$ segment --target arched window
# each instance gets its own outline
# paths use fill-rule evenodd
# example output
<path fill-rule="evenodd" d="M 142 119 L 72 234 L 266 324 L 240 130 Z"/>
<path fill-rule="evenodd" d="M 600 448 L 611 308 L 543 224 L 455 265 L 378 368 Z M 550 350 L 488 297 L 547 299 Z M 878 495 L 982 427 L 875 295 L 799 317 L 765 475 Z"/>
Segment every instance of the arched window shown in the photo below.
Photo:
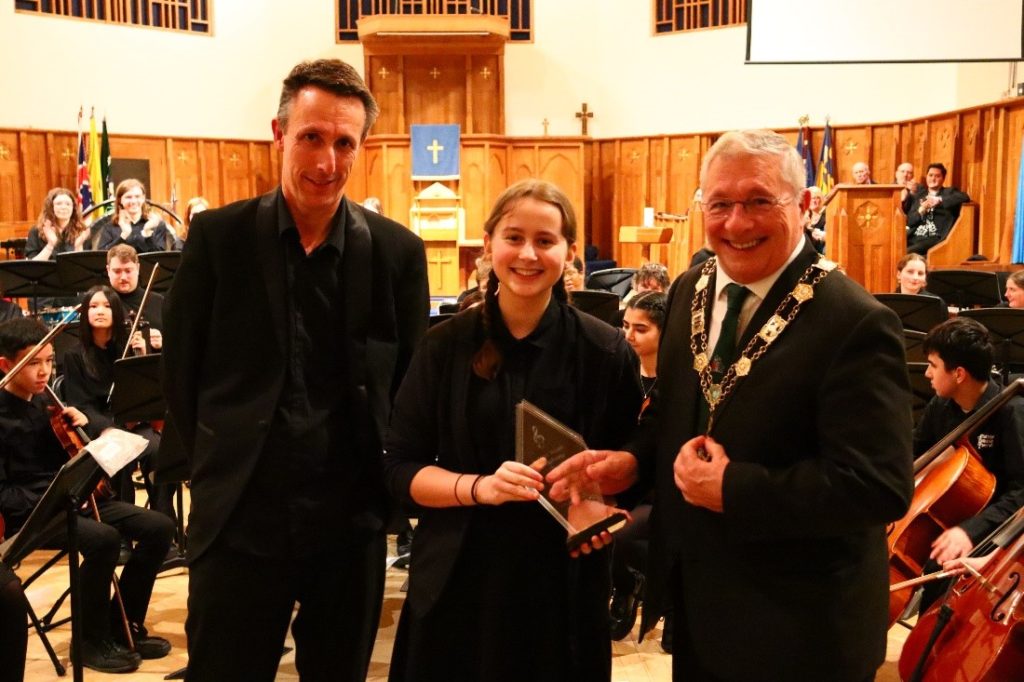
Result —
<path fill-rule="evenodd" d="M 654 0 L 654 34 L 661 34 L 737 25 L 746 23 L 746 10 L 747 0 Z"/>

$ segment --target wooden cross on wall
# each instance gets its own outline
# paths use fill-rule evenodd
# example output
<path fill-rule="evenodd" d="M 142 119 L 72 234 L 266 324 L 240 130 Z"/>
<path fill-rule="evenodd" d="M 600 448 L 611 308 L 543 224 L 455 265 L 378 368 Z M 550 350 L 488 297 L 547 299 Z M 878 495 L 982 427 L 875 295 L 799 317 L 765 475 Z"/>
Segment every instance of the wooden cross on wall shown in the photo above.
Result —
<path fill-rule="evenodd" d="M 588 103 L 582 103 L 581 111 L 575 113 L 575 117 L 581 119 L 582 129 L 582 135 L 588 135 L 588 119 L 593 118 L 594 113 L 588 110 Z"/>

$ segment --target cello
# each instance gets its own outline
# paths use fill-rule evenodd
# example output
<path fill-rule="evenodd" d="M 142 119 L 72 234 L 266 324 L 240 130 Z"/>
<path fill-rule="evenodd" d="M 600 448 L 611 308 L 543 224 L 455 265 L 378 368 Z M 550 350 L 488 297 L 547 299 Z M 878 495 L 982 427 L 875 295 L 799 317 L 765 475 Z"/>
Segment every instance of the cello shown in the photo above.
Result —
<path fill-rule="evenodd" d="M 932 549 L 932 542 L 946 530 L 979 513 L 989 504 L 996 487 L 996 478 L 984 466 L 980 456 L 968 442 L 968 437 L 993 414 L 1024 388 L 1024 379 L 1018 379 L 977 410 L 914 462 L 915 489 L 909 511 L 904 517 L 887 528 L 890 585 L 905 584 L 921 575 Z M 889 626 L 897 621 L 913 594 L 906 590 L 890 591 Z"/>
<path fill-rule="evenodd" d="M 917 682 L 1001 682 L 1024 678 L 1024 587 L 1021 583 L 1024 572 L 1024 507 L 994 532 L 990 541 L 979 543 L 980 552 L 972 552 L 972 557 L 993 553 L 980 571 L 965 563 L 966 573 L 953 584 L 942 602 L 938 602 L 922 615 L 906 640 L 899 659 L 898 669 L 902 680 Z"/>

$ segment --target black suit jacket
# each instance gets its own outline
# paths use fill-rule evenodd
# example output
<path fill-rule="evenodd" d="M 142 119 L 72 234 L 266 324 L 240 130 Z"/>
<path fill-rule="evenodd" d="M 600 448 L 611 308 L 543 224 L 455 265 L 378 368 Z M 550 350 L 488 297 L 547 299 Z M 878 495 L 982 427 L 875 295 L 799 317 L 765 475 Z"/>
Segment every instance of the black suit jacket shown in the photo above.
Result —
<path fill-rule="evenodd" d="M 189 554 L 194 560 L 214 541 L 245 490 L 261 452 L 285 381 L 287 350 L 286 276 L 277 220 L 281 192 L 275 192 L 196 215 L 164 312 L 163 385 L 169 409 L 190 465 L 192 506 L 190 517 Z M 366 460 L 372 479 L 363 491 L 376 506 L 368 511 L 373 523 L 383 525 L 386 506 L 380 475 L 380 443 L 389 418 L 391 401 L 417 342 L 425 331 L 429 308 L 425 255 L 421 240 L 404 227 L 345 199 L 347 215 L 342 260 L 347 335 L 337 340 L 337 352 L 346 354 L 352 385 L 338 388 L 348 392 L 356 428 L 351 449 Z"/>
<path fill-rule="evenodd" d="M 671 288 L 659 356 L 659 394 L 646 413 L 634 450 L 654 468 L 642 472 L 657 483 L 648 600 L 657 605 L 668 582 L 677 598 L 676 631 L 687 630 L 703 666 L 724 680 L 863 679 L 883 662 L 886 644 L 888 584 L 885 524 L 904 515 L 912 495 L 910 394 L 898 317 L 837 270 L 814 287 L 814 296 L 719 407 L 711 435 L 722 445 L 730 459 L 723 482 L 724 514 L 687 504 L 674 482 L 672 465 L 682 444 L 704 430 L 697 422 L 699 385 L 690 348 L 691 303 L 701 268 L 690 269 Z M 740 348 L 761 328 L 817 255 L 808 243 L 784 272 L 756 311 L 738 343 Z M 645 627 L 658 617 L 657 610 L 645 608 Z"/>

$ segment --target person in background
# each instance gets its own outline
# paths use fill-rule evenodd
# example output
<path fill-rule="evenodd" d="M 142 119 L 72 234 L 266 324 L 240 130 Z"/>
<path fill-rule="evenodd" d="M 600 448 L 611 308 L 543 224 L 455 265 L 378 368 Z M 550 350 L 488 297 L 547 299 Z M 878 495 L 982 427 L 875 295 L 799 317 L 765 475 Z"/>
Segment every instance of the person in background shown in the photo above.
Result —
<path fill-rule="evenodd" d="M 914 176 L 914 165 L 908 162 L 903 162 L 896 168 L 894 183 L 902 186 L 900 198 L 902 211 L 907 214 L 913 201 L 914 194 L 917 192 L 918 184 Z"/>
<path fill-rule="evenodd" d="M 914 253 L 908 253 L 901 258 L 897 264 L 896 279 L 897 283 L 895 293 L 910 294 L 928 294 L 925 288 L 927 283 L 927 261 L 922 255 Z"/>
<path fill-rule="evenodd" d="M 959 216 L 963 204 L 970 201 L 970 196 L 955 187 L 945 187 L 944 183 L 948 171 L 942 163 L 932 163 L 927 168 L 925 188 L 917 190 L 907 214 L 907 251 L 926 255 L 928 250 L 946 238 Z"/>
<path fill-rule="evenodd" d="M 151 211 L 146 201 L 145 186 L 138 180 L 130 177 L 118 184 L 115 192 L 114 213 L 99 220 L 91 227 L 93 248 L 99 250 L 106 250 L 118 244 L 129 244 L 139 253 L 175 250 L 176 235 L 156 213 Z"/>
<path fill-rule="evenodd" d="M 125 308 L 125 315 L 130 324 L 140 312 L 145 294 L 145 289 L 139 285 L 140 260 L 134 248 L 126 244 L 120 244 L 111 248 L 107 253 L 107 262 L 106 271 L 110 285 L 116 292 Z M 163 295 L 151 290 L 145 302 L 145 308 L 141 311 L 143 318 L 138 328 L 142 330 L 149 352 L 160 352 L 162 348 L 163 309 L 164 301 Z"/>
<path fill-rule="evenodd" d="M 1004 293 L 1006 300 L 1006 306 L 1010 308 L 1024 308 L 1024 270 L 1019 270 L 1010 274 L 1007 279 Z"/>
<path fill-rule="evenodd" d="M 566 265 L 564 274 L 566 290 L 570 292 L 575 291 L 580 291 L 585 289 L 585 266 L 582 260 L 577 256 L 573 258 L 572 262 Z"/>
<path fill-rule="evenodd" d="M 210 208 L 209 202 L 203 197 L 197 196 L 188 201 L 182 216 L 182 227 L 177 237 L 176 250 L 180 250 L 188 236 L 188 232 L 193 218 L 198 214 Z"/>
<path fill-rule="evenodd" d="M 69 189 L 58 187 L 50 190 L 45 197 L 42 209 L 35 225 L 29 230 L 25 252 L 26 258 L 34 260 L 54 260 L 56 255 L 72 251 L 83 251 L 89 236 L 89 231 L 82 219 L 76 196 Z"/>
<path fill-rule="evenodd" d="M 859 185 L 874 184 L 874 182 L 871 177 L 871 173 L 869 165 L 865 162 L 856 162 L 852 168 L 852 175 L 854 183 Z"/>
<path fill-rule="evenodd" d="M 816 185 L 807 188 L 810 198 L 808 208 L 803 214 L 803 224 L 804 230 L 815 249 L 820 254 L 824 254 L 825 244 L 826 214 L 822 192 Z"/>

